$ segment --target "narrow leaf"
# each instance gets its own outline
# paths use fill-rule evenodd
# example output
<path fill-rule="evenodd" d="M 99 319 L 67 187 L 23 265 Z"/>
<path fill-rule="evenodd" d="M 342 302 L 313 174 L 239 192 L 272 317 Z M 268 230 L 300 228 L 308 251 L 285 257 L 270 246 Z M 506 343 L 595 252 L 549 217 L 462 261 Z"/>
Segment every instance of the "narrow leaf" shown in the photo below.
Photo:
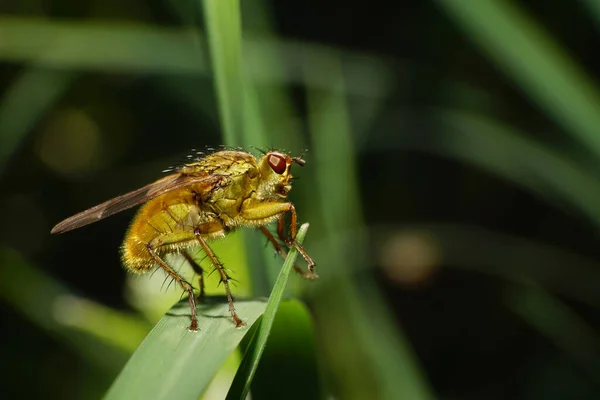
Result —
<path fill-rule="evenodd" d="M 199 332 L 188 332 L 190 320 L 187 300 L 183 300 L 173 307 L 158 323 L 128 362 L 107 394 L 106 399 L 177 399 L 181 400 L 196 399 L 202 394 L 219 368 L 236 348 L 248 331 L 265 309 L 266 303 L 258 300 L 246 301 L 236 301 L 235 305 L 238 313 L 248 326 L 237 330 L 231 320 L 227 302 L 219 296 L 218 301 L 211 297 L 198 307 L 198 318 Z"/>
<path fill-rule="evenodd" d="M 234 379 L 233 383 L 227 396 L 227 399 L 245 399 L 249 392 L 251 383 L 259 364 L 260 359 L 263 353 L 278 309 L 293 265 L 299 252 L 293 247 L 287 257 L 272 291 L 258 330 L 245 354 L 240 367 Z M 305 223 L 300 227 L 296 239 L 301 245 L 305 237 L 309 224 Z"/>

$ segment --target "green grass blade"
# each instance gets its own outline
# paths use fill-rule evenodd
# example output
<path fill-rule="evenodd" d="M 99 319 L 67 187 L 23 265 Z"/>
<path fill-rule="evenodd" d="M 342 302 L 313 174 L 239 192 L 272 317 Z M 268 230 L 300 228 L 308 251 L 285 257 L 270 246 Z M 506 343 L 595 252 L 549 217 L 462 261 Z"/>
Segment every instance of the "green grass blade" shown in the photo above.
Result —
<path fill-rule="evenodd" d="M 241 67 L 241 24 L 239 4 L 239 0 L 204 0 L 203 4 L 213 72 L 215 79 L 216 90 L 219 106 L 221 124 L 225 141 L 229 145 L 241 145 L 244 129 L 244 98 L 243 81 Z"/>
<path fill-rule="evenodd" d="M 287 284 L 291 269 L 297 257 L 298 253 L 296 248 L 292 248 L 287 257 L 273 289 L 259 327 L 248 349 L 245 354 L 226 399 L 245 399 L 250 390 L 251 383 L 258 367 L 259 362 L 264 351 L 278 309 Z M 305 237 L 309 224 L 305 223 L 300 227 L 296 239 L 301 245 Z"/>
<path fill-rule="evenodd" d="M 236 311 L 248 326 L 237 330 L 231 320 L 227 302 L 219 298 L 218 302 L 211 298 L 198 307 L 199 332 L 188 332 L 190 320 L 187 300 L 183 300 L 161 319 L 130 359 L 107 394 L 106 399 L 177 399 L 182 400 L 198 398 L 207 387 L 215 374 L 228 357 L 236 348 L 240 342 L 265 309 L 266 301 L 236 301 Z"/>

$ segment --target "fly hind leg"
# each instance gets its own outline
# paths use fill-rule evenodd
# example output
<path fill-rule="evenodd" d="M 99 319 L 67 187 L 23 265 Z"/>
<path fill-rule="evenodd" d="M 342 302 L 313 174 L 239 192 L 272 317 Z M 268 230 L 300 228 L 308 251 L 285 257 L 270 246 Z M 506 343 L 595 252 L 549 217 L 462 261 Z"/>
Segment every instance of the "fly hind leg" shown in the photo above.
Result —
<path fill-rule="evenodd" d="M 205 294 L 205 284 L 204 279 L 203 270 L 199 263 L 196 262 L 190 254 L 186 250 L 181 254 L 187 261 L 190 265 L 198 277 L 199 285 L 200 292 L 197 299 L 201 302 L 204 300 Z"/>
<path fill-rule="evenodd" d="M 206 241 L 202 236 L 202 232 L 199 228 L 195 228 L 194 233 L 196 238 L 218 272 L 220 276 L 221 281 L 225 287 L 226 295 L 228 303 L 231 316 L 237 328 L 245 327 L 245 324 L 238 316 L 235 309 L 230 289 L 229 282 L 231 279 L 227 274 L 222 264 L 218 259 L 215 254 L 212 250 L 208 245 Z"/>
<path fill-rule="evenodd" d="M 193 287 L 179 274 L 170 267 L 166 263 L 157 253 L 155 248 L 150 244 L 146 246 L 151 257 L 157 265 L 158 265 L 171 277 L 188 293 L 188 299 L 192 315 L 192 320 L 190 325 L 188 329 L 193 332 L 198 331 L 197 313 L 195 300 L 195 296 L 193 291 Z"/>

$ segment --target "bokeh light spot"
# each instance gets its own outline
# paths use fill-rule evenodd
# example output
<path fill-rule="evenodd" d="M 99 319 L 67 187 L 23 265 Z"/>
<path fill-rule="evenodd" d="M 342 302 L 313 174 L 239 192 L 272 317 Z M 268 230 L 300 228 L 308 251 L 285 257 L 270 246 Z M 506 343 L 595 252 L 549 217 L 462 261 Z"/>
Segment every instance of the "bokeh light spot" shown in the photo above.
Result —
<path fill-rule="evenodd" d="M 97 125 L 88 114 L 81 110 L 71 108 L 61 110 L 54 114 L 45 125 L 38 138 L 37 149 L 40 159 L 51 169 L 63 175 L 77 175 L 91 171 L 98 165 L 101 143 L 101 136 Z"/>
<path fill-rule="evenodd" d="M 418 284 L 428 279 L 435 271 L 440 264 L 441 256 L 441 251 L 438 244 L 431 233 L 419 231 L 401 231 L 391 236 L 383 245 L 380 250 L 380 262 L 387 276 L 391 279 L 399 283 L 408 284 Z"/>

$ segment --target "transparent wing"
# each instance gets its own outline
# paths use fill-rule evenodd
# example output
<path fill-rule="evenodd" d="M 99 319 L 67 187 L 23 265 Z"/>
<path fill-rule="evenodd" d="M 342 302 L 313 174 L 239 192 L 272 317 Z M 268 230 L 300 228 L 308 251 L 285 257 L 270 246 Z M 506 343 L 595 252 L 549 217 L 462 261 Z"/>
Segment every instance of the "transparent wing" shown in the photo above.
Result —
<path fill-rule="evenodd" d="M 207 186 L 202 190 L 211 190 L 217 182 L 221 180 L 222 176 L 218 175 L 206 176 L 193 176 L 180 173 L 176 173 L 165 177 L 159 180 L 133 191 L 107 201 L 84 211 L 68 218 L 56 225 L 51 231 L 52 235 L 66 232 L 98 221 L 102 219 L 140 204 L 171 191 L 194 184 L 204 184 Z"/>

